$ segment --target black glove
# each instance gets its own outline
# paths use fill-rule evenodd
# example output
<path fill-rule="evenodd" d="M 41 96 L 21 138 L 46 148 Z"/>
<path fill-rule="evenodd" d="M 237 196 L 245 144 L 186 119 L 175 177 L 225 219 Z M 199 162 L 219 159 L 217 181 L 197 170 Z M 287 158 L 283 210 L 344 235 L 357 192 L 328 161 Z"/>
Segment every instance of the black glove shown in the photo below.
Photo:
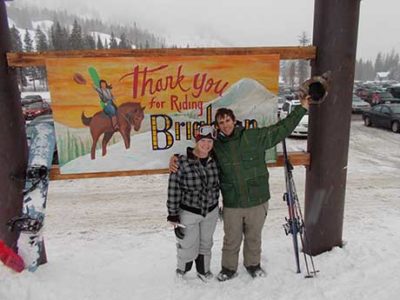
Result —
<path fill-rule="evenodd" d="M 184 230 L 184 228 L 180 227 L 175 227 L 174 231 L 175 235 L 178 239 L 183 239 L 185 235 Z"/>
<path fill-rule="evenodd" d="M 180 227 L 180 220 L 179 215 L 173 216 L 169 215 L 167 218 L 167 221 L 171 223 L 174 227 L 174 231 L 177 238 L 179 239 L 183 239 L 185 235 L 184 233 L 184 229 L 181 225 Z"/>
<path fill-rule="evenodd" d="M 180 223 L 180 219 L 179 215 L 174 216 L 170 215 L 168 215 L 167 220 L 168 222 L 175 223 Z"/>

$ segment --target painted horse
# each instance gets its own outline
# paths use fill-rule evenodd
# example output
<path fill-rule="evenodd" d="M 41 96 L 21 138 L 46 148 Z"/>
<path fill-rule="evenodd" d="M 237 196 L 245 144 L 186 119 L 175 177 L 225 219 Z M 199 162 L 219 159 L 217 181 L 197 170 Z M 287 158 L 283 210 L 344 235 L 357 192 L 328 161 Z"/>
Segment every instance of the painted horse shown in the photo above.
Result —
<path fill-rule="evenodd" d="M 144 117 L 144 111 L 145 107 L 141 107 L 140 103 L 132 102 L 124 103 L 119 106 L 117 112 L 117 120 L 119 125 L 117 129 L 113 127 L 111 119 L 102 111 L 98 112 L 91 117 L 86 117 L 83 111 L 81 115 L 81 120 L 84 125 L 90 127 L 90 131 L 93 141 L 91 149 L 91 160 L 95 159 L 95 153 L 98 140 L 103 133 L 104 135 L 102 142 L 102 155 L 105 156 L 107 152 L 106 147 L 115 132 L 119 131 L 123 139 L 126 149 L 130 149 L 130 133 L 133 126 L 134 131 L 139 131 Z"/>

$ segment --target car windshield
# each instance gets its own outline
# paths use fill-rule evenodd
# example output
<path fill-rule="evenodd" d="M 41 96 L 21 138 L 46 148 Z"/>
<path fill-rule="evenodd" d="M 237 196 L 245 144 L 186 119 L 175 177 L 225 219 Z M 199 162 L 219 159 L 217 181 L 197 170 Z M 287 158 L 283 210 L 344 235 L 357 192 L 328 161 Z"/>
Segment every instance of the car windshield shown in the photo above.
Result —
<path fill-rule="evenodd" d="M 29 104 L 24 107 L 27 109 L 39 109 L 43 108 L 44 104 L 43 106 L 43 103 L 39 102 L 34 102 L 36 103 Z"/>
<path fill-rule="evenodd" d="M 400 106 L 392 106 L 391 108 L 394 114 L 395 113 L 399 113 L 400 115 Z"/>
<path fill-rule="evenodd" d="M 30 95 L 23 97 L 23 100 L 42 100 L 41 96 L 37 95 Z"/>
<path fill-rule="evenodd" d="M 382 92 L 378 94 L 381 96 L 379 97 L 386 98 L 392 98 L 393 96 L 388 92 Z"/>

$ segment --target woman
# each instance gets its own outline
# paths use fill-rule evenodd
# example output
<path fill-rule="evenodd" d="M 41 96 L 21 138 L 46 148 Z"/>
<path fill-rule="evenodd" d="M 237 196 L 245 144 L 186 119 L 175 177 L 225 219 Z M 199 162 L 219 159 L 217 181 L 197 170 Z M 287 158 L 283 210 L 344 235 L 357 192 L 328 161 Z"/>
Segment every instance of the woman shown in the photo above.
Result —
<path fill-rule="evenodd" d="M 218 217 L 218 206 L 219 190 L 218 171 L 216 161 L 212 154 L 213 144 L 217 134 L 216 130 L 210 126 L 201 126 L 195 137 L 196 143 L 194 148 L 188 147 L 186 156 L 181 156 L 179 159 L 180 169 L 175 173 L 171 173 L 169 178 L 168 197 L 167 203 L 168 213 L 167 220 L 174 226 L 177 239 L 177 276 L 181 277 L 190 270 L 194 260 L 196 265 L 197 274 L 200 279 L 205 280 L 212 278 L 212 274 L 210 270 L 211 250 L 213 243 L 213 237 Z"/>
<path fill-rule="evenodd" d="M 112 87 L 113 86 L 106 84 L 108 83 L 104 80 L 100 80 L 99 83 L 99 87 L 94 87 L 99 96 L 101 101 L 101 105 L 105 114 L 111 118 L 112 125 L 115 130 L 117 130 L 119 126 L 118 127 L 117 114 L 117 107 L 114 102 L 114 97 L 111 91 Z"/>

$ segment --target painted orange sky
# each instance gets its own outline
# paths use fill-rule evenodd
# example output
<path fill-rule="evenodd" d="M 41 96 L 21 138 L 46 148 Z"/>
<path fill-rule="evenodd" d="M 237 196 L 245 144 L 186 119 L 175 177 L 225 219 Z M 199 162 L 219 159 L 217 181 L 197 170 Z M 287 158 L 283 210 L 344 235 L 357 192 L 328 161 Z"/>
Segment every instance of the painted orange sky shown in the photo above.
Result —
<path fill-rule="evenodd" d="M 46 64 L 51 95 L 53 113 L 56 121 L 70 127 L 76 128 L 84 127 L 81 122 L 81 114 L 83 110 L 86 116 L 90 116 L 101 110 L 99 99 L 88 72 L 88 67 L 94 67 L 98 72 L 100 79 L 104 79 L 113 87 L 112 91 L 117 105 L 127 102 L 139 102 L 146 107 L 145 114 L 170 113 L 176 112 L 175 108 L 171 109 L 171 96 L 175 97 L 178 103 L 185 100 L 185 94 L 189 101 L 198 101 L 207 102 L 220 96 L 216 92 L 225 86 L 222 92 L 227 90 L 233 84 L 243 78 L 250 78 L 256 80 L 273 93 L 277 93 L 278 89 L 279 63 L 279 55 L 219 55 L 217 56 L 176 56 L 116 58 L 83 58 L 47 59 Z M 152 80 L 154 88 L 157 82 L 164 88 L 167 76 L 175 89 L 168 88 L 162 91 L 151 94 L 149 90 L 150 83 L 146 84 L 147 90 L 136 89 L 138 96 L 134 99 L 133 76 L 128 76 L 121 80 L 122 76 L 133 72 L 136 65 L 142 72 L 144 68 L 153 69 L 163 65 L 167 65 L 165 69 L 147 74 L 147 81 Z M 77 73 L 81 74 L 86 79 L 86 84 L 77 84 L 72 77 Z M 139 74 L 137 83 L 139 87 L 143 87 L 143 73 Z M 200 89 L 203 77 L 209 82 L 206 89 Z M 178 81 L 178 71 L 181 65 L 180 79 Z"/>

